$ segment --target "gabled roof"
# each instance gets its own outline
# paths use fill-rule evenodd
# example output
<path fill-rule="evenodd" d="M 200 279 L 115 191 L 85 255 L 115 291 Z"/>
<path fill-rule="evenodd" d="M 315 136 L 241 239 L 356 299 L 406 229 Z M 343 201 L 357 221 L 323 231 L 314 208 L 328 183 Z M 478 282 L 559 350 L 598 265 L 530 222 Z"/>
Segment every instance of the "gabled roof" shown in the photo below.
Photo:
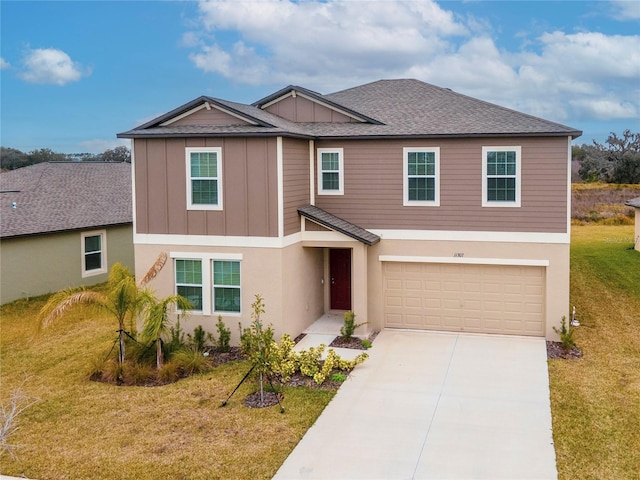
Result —
<path fill-rule="evenodd" d="M 532 136 L 570 136 L 576 139 L 583 133 L 579 130 L 480 100 L 420 81 L 411 79 L 382 80 L 325 95 L 297 86 L 289 86 L 250 105 L 241 104 L 208 97 L 201 97 L 133 130 L 117 135 L 122 138 L 136 138 L 182 136 L 287 136 L 313 139 L 372 138 L 426 138 Z M 359 121 L 354 122 L 314 123 L 296 123 L 267 112 L 261 108 L 289 95 L 297 92 L 311 100 L 343 113 Z M 170 119 L 183 114 L 206 102 L 218 108 L 226 110 L 250 123 L 241 125 L 171 125 Z"/>
<path fill-rule="evenodd" d="M 376 244 L 380 241 L 380 237 L 362 228 L 325 211 L 317 207 L 311 205 L 307 205 L 302 207 L 298 208 L 298 213 L 304 217 L 323 226 L 341 233 L 357 240 L 369 246 Z"/>
<path fill-rule="evenodd" d="M 79 162 L 47 162 L 0 173 L 0 237 L 5 238 L 132 223 L 132 215 L 131 163 Z"/>
<path fill-rule="evenodd" d="M 640 197 L 638 197 L 625 202 L 625 204 L 636 208 L 640 208 Z"/>
<path fill-rule="evenodd" d="M 270 105 L 290 96 L 300 95 L 310 100 L 346 115 L 360 122 L 381 125 L 382 122 L 361 113 L 354 109 L 348 108 L 329 99 L 329 98 L 318 93 L 298 86 L 290 85 L 252 104 L 252 106 L 262 109 L 264 109 Z"/>

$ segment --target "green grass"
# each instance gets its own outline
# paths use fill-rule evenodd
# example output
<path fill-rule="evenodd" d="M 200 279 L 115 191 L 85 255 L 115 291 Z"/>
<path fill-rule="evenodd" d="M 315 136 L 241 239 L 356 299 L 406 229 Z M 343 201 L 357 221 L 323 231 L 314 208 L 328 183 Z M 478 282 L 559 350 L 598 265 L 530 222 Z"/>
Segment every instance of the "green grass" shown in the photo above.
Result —
<path fill-rule="evenodd" d="M 554 438 L 560 479 L 637 479 L 640 468 L 640 252 L 633 251 L 633 226 L 574 226 L 572 230 L 571 263 L 571 303 L 577 307 L 578 318 L 582 324 L 576 331 L 575 339 L 584 356 L 578 360 L 550 360 L 549 364 Z"/>
<path fill-rule="evenodd" d="M 0 360 L 1 400 L 6 404 L 11 392 L 27 377 L 23 392 L 40 400 L 19 417 L 19 428 L 9 442 L 18 445 L 14 459 L 5 454 L 1 459 L 2 474 L 39 479 L 208 479 L 212 478 L 249 479 L 271 478 L 287 456 L 334 395 L 332 391 L 301 388 L 284 388 L 284 415 L 277 407 L 250 409 L 241 404 L 244 397 L 255 390 L 255 382 L 245 382 L 224 408 L 219 407 L 250 367 L 246 362 L 234 362 L 215 368 L 212 372 L 160 387 L 121 387 L 89 381 L 90 359 L 108 350 L 116 336 L 113 320 L 92 318 L 89 312 L 81 312 L 57 323 L 37 337 L 33 337 L 35 316 L 45 300 L 41 298 L 7 304 L 0 310 L 1 343 Z"/>

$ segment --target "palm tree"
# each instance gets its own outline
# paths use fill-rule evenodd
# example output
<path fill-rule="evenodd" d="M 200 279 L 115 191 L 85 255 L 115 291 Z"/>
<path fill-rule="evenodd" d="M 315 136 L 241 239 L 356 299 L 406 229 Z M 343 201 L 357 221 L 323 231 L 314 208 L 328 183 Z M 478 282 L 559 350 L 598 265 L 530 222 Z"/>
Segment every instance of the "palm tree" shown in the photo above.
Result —
<path fill-rule="evenodd" d="M 162 335 L 168 333 L 170 320 L 169 315 L 170 306 L 175 305 L 179 311 L 186 312 L 192 308 L 192 306 L 188 299 L 180 295 L 172 295 L 159 300 L 152 298 L 145 311 L 145 319 L 141 336 L 146 341 L 156 341 L 156 356 L 157 368 L 160 369 L 163 364 L 162 341 Z"/>
<path fill-rule="evenodd" d="M 166 262 L 167 256 L 163 251 L 159 256 L 140 283 L 136 284 L 134 275 L 125 267 L 118 262 L 111 267 L 107 284 L 106 291 L 92 290 L 82 287 L 63 290 L 51 296 L 40 312 L 38 319 L 38 328 L 46 327 L 75 307 L 81 305 L 91 305 L 97 310 L 115 318 L 118 322 L 119 346 L 118 360 L 121 366 L 124 362 L 125 348 L 124 338 L 127 333 L 125 327 L 129 327 L 130 332 L 135 332 L 139 314 L 154 301 L 154 297 L 148 289 L 144 288 L 147 283 L 156 276 Z"/>

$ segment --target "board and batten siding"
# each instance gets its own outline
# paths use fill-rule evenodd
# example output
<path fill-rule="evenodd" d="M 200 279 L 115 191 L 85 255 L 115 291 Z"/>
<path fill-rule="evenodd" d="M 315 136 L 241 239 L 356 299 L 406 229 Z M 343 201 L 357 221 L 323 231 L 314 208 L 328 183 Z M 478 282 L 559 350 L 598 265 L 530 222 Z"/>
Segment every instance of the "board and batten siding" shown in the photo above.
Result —
<path fill-rule="evenodd" d="M 344 196 L 316 196 L 316 206 L 366 229 L 404 229 L 458 231 L 494 231 L 567 233 L 567 165 L 568 157 L 566 137 L 531 138 L 517 138 L 376 140 L 364 141 L 317 141 L 314 148 L 344 148 Z M 521 207 L 482 207 L 482 146 L 521 146 Z M 403 147 L 440 147 L 440 206 L 403 206 Z"/>
<path fill-rule="evenodd" d="M 135 139 L 136 233 L 149 234 L 209 235 L 274 237 L 278 235 L 277 216 L 277 154 L 275 138 L 193 138 Z M 222 147 L 223 197 L 223 207 L 222 211 L 206 210 L 187 210 L 186 199 L 186 166 L 185 147 Z"/>
<path fill-rule="evenodd" d="M 171 122 L 171 126 L 186 125 L 247 125 L 250 123 L 239 118 L 221 111 L 216 108 L 212 108 L 209 110 L 202 108 L 184 117 Z"/>
<path fill-rule="evenodd" d="M 301 123 L 318 122 L 331 123 L 335 122 L 340 123 L 344 123 L 354 121 L 350 117 L 305 98 L 298 96 L 288 96 L 269 106 L 265 110 L 273 114 L 291 121 Z"/>
<path fill-rule="evenodd" d="M 300 231 L 300 217 L 297 211 L 299 207 L 310 203 L 310 189 L 309 185 L 310 179 L 309 167 L 310 163 L 309 144 L 308 140 L 291 139 L 283 138 L 283 171 L 284 221 L 284 236 L 289 235 Z"/>

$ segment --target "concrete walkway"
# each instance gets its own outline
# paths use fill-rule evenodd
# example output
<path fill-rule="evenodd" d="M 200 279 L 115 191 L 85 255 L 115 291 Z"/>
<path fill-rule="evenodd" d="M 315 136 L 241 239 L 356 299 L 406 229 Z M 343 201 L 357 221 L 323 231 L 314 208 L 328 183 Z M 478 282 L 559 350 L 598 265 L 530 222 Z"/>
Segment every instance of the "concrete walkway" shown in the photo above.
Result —
<path fill-rule="evenodd" d="M 552 433 L 545 341 L 541 338 L 388 330 L 383 330 L 374 341 L 369 360 L 357 367 L 276 474 L 275 479 L 385 479 L 557 479 Z M 309 343 L 314 334 L 307 334 Z"/>

